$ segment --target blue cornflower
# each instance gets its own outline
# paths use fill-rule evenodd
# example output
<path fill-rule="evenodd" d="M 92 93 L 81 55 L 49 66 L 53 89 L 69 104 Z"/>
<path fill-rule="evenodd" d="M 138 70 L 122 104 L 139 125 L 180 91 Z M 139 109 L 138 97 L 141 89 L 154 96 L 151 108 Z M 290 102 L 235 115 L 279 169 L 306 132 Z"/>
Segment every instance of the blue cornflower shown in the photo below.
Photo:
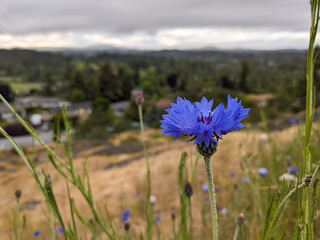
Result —
<path fill-rule="evenodd" d="M 206 192 L 208 192 L 208 184 L 203 184 L 202 186 L 202 190 Z"/>
<path fill-rule="evenodd" d="M 175 139 L 182 135 L 190 136 L 194 136 L 194 144 L 204 143 L 208 149 L 211 141 L 216 142 L 224 135 L 233 129 L 238 130 L 241 128 L 245 127 L 241 122 L 243 118 L 247 116 L 250 108 L 244 108 L 241 104 L 241 99 L 238 103 L 238 98 L 232 98 L 228 94 L 228 102 L 226 109 L 221 102 L 212 112 L 213 100 L 208 102 L 206 97 L 202 98 L 201 102 L 190 103 L 187 99 L 177 98 L 177 103 L 171 103 L 171 108 L 166 109 L 167 114 L 163 115 L 163 120 L 160 121 L 162 129 L 161 132 L 168 135 L 175 137 Z"/>
<path fill-rule="evenodd" d="M 244 183 L 248 183 L 249 181 L 250 180 L 246 177 L 242 177 L 242 182 Z"/>
<path fill-rule="evenodd" d="M 218 212 L 221 211 L 221 207 L 217 205 L 216 208 L 216 209 Z"/>
<path fill-rule="evenodd" d="M 161 215 L 158 215 L 156 218 L 156 222 L 159 223 L 161 219 Z"/>
<path fill-rule="evenodd" d="M 56 230 L 58 233 L 63 233 L 63 231 L 64 231 L 62 227 L 57 227 Z"/>
<path fill-rule="evenodd" d="M 36 237 L 40 235 L 42 233 L 40 232 L 42 231 L 38 230 L 34 232 L 33 236 Z"/>
<path fill-rule="evenodd" d="M 221 189 L 218 187 L 215 188 L 215 193 L 219 193 Z"/>
<path fill-rule="evenodd" d="M 290 167 L 289 169 L 289 173 L 292 174 L 296 174 L 297 172 L 297 168 L 293 167 Z"/>
<path fill-rule="evenodd" d="M 289 118 L 288 122 L 289 120 L 289 123 L 293 124 L 297 122 L 297 119 L 293 117 Z"/>
<path fill-rule="evenodd" d="M 231 178 L 234 178 L 235 177 L 235 173 L 233 172 L 231 172 L 230 175 Z"/>
<path fill-rule="evenodd" d="M 258 172 L 260 175 L 260 176 L 265 177 L 267 176 L 268 172 L 267 168 L 260 168 L 259 167 Z"/>
<path fill-rule="evenodd" d="M 129 215 L 130 217 L 131 211 L 128 209 L 127 209 L 123 211 L 122 214 L 122 221 L 124 222 L 128 221 Z"/>

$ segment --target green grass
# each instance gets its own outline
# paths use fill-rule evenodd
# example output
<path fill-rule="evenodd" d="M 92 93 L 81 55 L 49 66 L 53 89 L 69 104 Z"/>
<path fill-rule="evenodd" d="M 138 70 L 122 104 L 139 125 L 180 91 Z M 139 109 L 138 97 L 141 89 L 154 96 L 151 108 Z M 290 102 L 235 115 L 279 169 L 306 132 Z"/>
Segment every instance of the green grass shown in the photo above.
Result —
<path fill-rule="evenodd" d="M 40 90 L 42 88 L 42 84 L 40 83 L 21 82 L 9 82 L 10 86 L 14 92 L 19 91 L 28 91 L 33 89 Z"/>

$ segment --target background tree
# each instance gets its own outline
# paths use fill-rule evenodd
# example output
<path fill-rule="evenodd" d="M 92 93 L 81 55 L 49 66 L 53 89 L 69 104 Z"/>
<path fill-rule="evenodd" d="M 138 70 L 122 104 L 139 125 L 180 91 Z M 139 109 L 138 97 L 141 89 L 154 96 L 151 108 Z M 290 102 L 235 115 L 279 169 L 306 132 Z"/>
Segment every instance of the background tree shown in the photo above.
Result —
<path fill-rule="evenodd" d="M 110 62 L 105 62 L 101 67 L 100 69 L 99 84 L 100 95 L 108 99 L 112 102 L 117 101 L 119 97 L 120 89 L 120 85 L 118 79 L 118 77 L 113 68 Z"/>
<path fill-rule="evenodd" d="M 15 96 L 15 95 L 11 88 L 9 84 L 0 84 L 0 93 L 8 102 L 12 102 L 14 100 Z"/>
<path fill-rule="evenodd" d="M 51 73 L 50 72 L 46 72 L 44 76 L 43 81 L 44 83 L 43 92 L 45 96 L 54 96 L 55 82 L 53 78 Z"/>
<path fill-rule="evenodd" d="M 243 63 L 242 61 L 240 75 L 239 88 L 240 90 L 246 93 L 250 92 L 250 90 L 247 80 L 249 73 L 249 67 L 246 61 L 244 61 Z"/>

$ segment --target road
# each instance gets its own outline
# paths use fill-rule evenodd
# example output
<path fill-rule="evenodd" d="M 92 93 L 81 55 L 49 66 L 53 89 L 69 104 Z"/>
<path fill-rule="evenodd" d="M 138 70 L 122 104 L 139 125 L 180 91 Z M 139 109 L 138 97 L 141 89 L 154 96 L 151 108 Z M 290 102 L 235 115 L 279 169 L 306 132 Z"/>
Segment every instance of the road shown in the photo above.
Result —
<path fill-rule="evenodd" d="M 27 136 L 20 136 L 14 137 L 14 139 L 20 146 L 24 147 L 33 145 L 33 140 L 31 136 L 29 135 L 25 135 Z M 45 132 L 39 133 L 41 139 L 45 142 L 51 142 L 53 139 L 53 132 L 51 131 L 49 132 Z M 10 149 L 12 148 L 12 144 L 5 138 L 0 138 L 0 150 Z M 39 142 L 35 140 L 35 144 L 38 145 L 39 143 Z"/>

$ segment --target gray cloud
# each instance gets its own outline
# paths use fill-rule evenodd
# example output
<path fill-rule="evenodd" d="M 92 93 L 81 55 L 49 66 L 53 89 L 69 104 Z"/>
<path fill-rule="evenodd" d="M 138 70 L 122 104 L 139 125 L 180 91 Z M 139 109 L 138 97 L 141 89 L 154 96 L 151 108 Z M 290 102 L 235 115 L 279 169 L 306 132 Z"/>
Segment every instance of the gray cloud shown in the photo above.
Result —
<path fill-rule="evenodd" d="M 295 0 L 176 0 L 80 0 L 56 0 L 52 1 L 34 0 L 2 0 L 0 7 L 0 34 L 22 34 L 71 31 L 76 32 L 96 32 L 125 34 L 140 31 L 152 33 L 162 29 L 207 27 L 212 28 L 234 28 L 263 29 L 279 31 L 283 30 L 290 31 L 307 31 L 309 23 L 309 1 Z"/>

